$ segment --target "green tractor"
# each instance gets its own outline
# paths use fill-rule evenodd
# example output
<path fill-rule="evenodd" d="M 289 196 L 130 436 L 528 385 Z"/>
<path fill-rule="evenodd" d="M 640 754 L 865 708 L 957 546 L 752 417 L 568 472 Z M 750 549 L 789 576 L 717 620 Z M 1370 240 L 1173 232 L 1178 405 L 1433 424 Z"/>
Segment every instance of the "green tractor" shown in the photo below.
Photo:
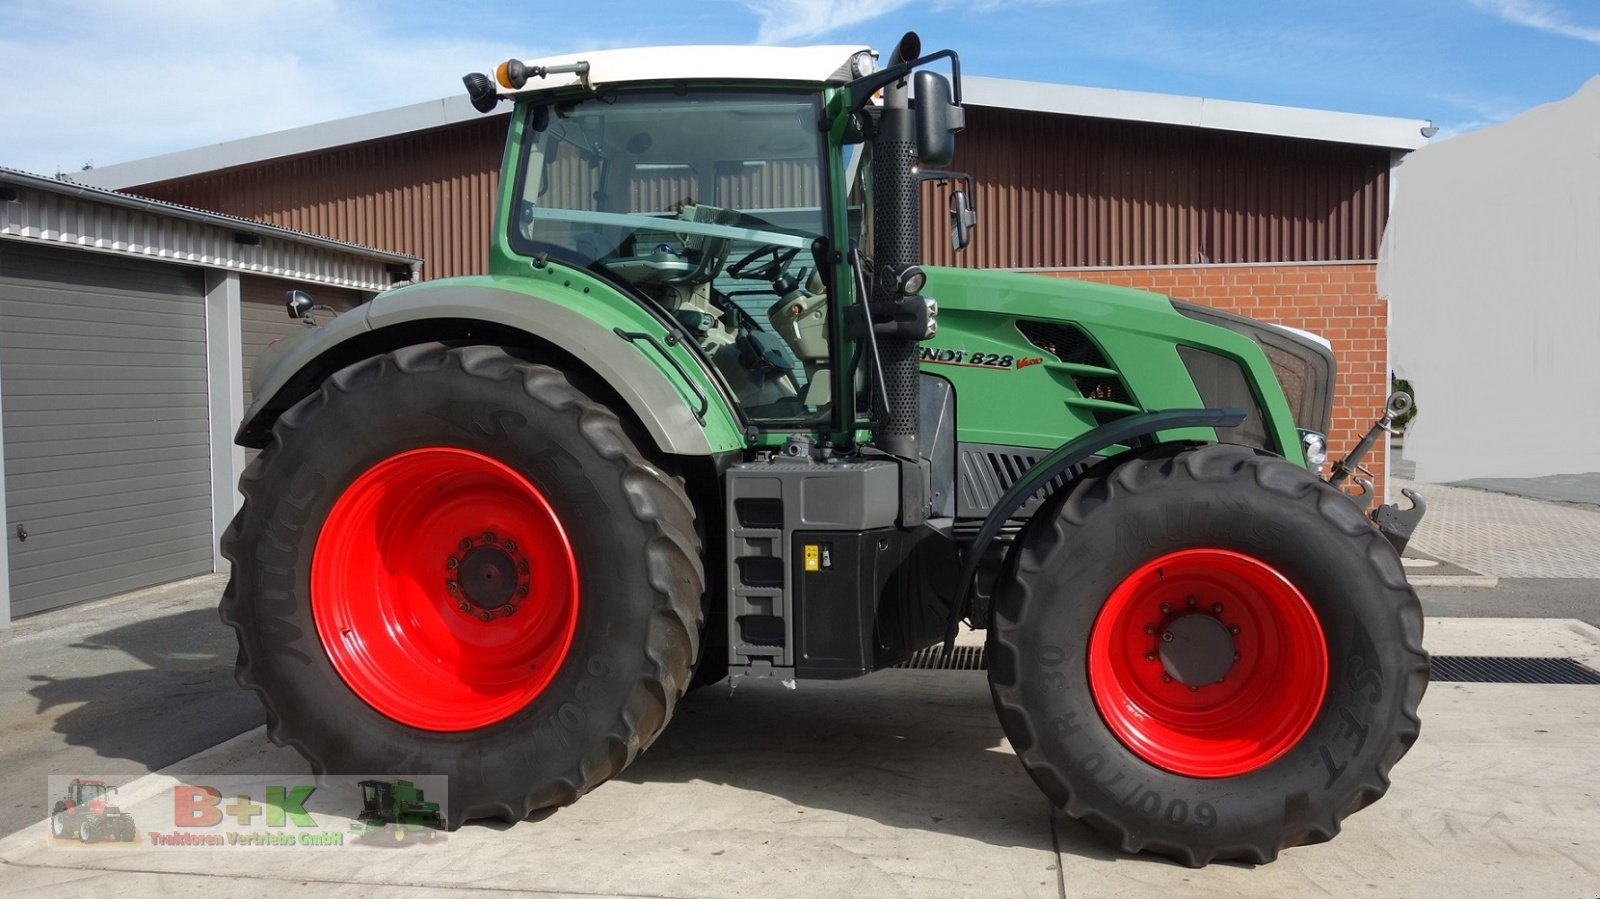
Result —
<path fill-rule="evenodd" d="M 425 800 L 423 791 L 410 781 L 402 780 L 391 781 L 363 780 L 357 784 L 362 789 L 363 807 L 356 820 L 350 823 L 349 830 L 356 839 L 370 841 L 387 837 L 398 843 L 413 841 L 434 841 L 445 824 L 439 803 Z"/>
<path fill-rule="evenodd" d="M 1304 335 L 1146 293 L 1036 276 L 919 266 L 923 192 L 944 190 L 954 247 L 966 245 L 976 216 L 969 178 L 946 170 L 964 122 L 958 57 L 906 36 L 883 62 L 867 47 L 604 50 L 466 76 L 477 109 L 513 103 L 486 275 L 401 286 L 331 320 L 313 323 L 311 298 L 292 294 L 288 313 L 312 325 L 261 356 L 238 442 L 263 450 L 241 479 L 244 506 L 222 542 L 233 572 L 220 612 L 239 637 L 238 680 L 266 704 L 273 741 L 299 749 L 317 772 L 409 771 L 450 777 L 449 827 L 483 816 L 511 821 L 573 801 L 621 771 L 658 737 L 687 689 L 724 678 L 835 679 L 866 675 L 953 640 L 961 623 L 987 630 L 988 673 L 1001 724 L 1025 768 L 1054 804 L 1131 851 L 1155 851 L 1196 867 L 1218 858 L 1268 862 L 1284 847 L 1333 838 L 1343 817 L 1383 795 L 1392 766 L 1416 739 L 1427 674 L 1420 609 L 1396 554 L 1421 508 L 1376 511 L 1319 478 L 1335 373 L 1326 346 Z M 1335 477 L 1360 470 L 1355 452 Z"/>

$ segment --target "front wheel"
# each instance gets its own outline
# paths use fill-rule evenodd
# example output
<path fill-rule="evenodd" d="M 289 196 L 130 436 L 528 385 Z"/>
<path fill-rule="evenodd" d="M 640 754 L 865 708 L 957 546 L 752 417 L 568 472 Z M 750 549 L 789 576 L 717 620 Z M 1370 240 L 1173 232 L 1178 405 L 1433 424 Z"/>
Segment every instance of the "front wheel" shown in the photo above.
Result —
<path fill-rule="evenodd" d="M 498 348 L 423 346 L 367 360 L 341 371 L 278 420 L 271 444 L 241 479 L 246 502 L 222 542 L 234 570 L 220 612 L 239 638 L 236 678 L 266 705 L 271 739 L 301 751 L 316 773 L 448 776 L 448 827 L 479 816 L 516 821 L 535 809 L 568 803 L 624 768 L 659 734 L 687 685 L 699 635 L 704 578 L 691 503 L 678 482 L 642 455 L 615 415 L 549 367 L 519 361 Z"/>
<path fill-rule="evenodd" d="M 1300 468 L 1237 446 L 1162 449 L 1100 464 L 1039 512 L 1020 537 L 1000 577 L 989 638 L 991 686 L 1003 726 L 1026 769 L 1056 805 L 1130 852 L 1151 851 L 1196 867 L 1221 858 L 1267 863 L 1283 848 L 1333 838 L 1344 817 L 1382 796 L 1390 769 L 1416 739 L 1429 662 L 1421 646 L 1422 615 L 1394 551 L 1348 499 Z"/>

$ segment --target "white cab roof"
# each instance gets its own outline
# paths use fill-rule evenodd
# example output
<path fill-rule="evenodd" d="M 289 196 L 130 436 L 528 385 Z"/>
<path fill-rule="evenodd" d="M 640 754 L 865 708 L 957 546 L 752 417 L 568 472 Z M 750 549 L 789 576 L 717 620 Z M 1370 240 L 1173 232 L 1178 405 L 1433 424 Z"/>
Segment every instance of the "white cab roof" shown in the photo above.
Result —
<path fill-rule="evenodd" d="M 559 66 L 583 61 L 589 63 L 588 81 L 593 86 L 614 85 L 644 81 L 713 80 L 785 81 L 840 84 L 850 80 L 849 60 L 857 53 L 871 50 L 865 46 L 837 45 L 790 47 L 726 45 L 704 45 L 696 46 L 667 46 L 582 52 L 523 61 L 530 66 Z M 530 78 L 521 90 L 500 89 L 501 94 L 520 94 L 581 85 L 577 74 L 557 74 L 542 78 Z"/>

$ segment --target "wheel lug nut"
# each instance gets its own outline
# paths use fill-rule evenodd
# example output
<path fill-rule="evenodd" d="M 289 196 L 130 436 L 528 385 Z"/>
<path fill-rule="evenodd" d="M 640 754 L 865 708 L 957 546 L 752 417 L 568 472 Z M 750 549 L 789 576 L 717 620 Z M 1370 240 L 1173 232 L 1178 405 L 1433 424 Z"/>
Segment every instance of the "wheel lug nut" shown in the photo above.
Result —
<path fill-rule="evenodd" d="M 458 610 L 462 612 L 468 612 L 470 607 L 468 603 L 464 601 L 458 603 Z"/>
<path fill-rule="evenodd" d="M 1148 661 L 1152 662 L 1156 660 L 1157 654 L 1153 651 L 1149 651 L 1145 653 L 1144 658 Z"/>
<path fill-rule="evenodd" d="M 1167 674 L 1163 674 L 1162 679 L 1163 683 L 1172 683 L 1172 677 Z"/>
<path fill-rule="evenodd" d="M 1197 692 L 1198 688 L 1197 686 L 1191 685 L 1189 688 L 1190 692 Z"/>
<path fill-rule="evenodd" d="M 518 597 L 526 597 L 529 593 L 529 586 L 525 584 L 518 586 L 517 593 Z"/>
<path fill-rule="evenodd" d="M 453 595 L 459 591 L 459 586 L 457 582 L 453 580 L 449 580 L 446 584 L 447 591 Z"/>
<path fill-rule="evenodd" d="M 1186 604 L 1192 607 L 1196 605 L 1197 601 L 1196 597 L 1192 596 L 1188 596 L 1186 599 Z"/>
<path fill-rule="evenodd" d="M 1151 624 L 1146 624 L 1143 629 L 1146 634 L 1153 634 L 1157 631 L 1155 625 Z"/>
<path fill-rule="evenodd" d="M 1236 635 L 1241 632 L 1239 626 L 1235 625 L 1236 626 L 1230 626 L 1229 630 L 1230 634 Z"/>
<path fill-rule="evenodd" d="M 515 605 L 508 604 L 502 607 L 502 617 L 510 617 L 515 611 Z"/>
<path fill-rule="evenodd" d="M 1222 613 L 1223 609 L 1223 605 L 1219 603 L 1212 605 L 1211 610 L 1212 612 L 1218 614 Z"/>
<path fill-rule="evenodd" d="M 473 542 L 471 538 L 463 538 L 459 544 L 460 549 L 464 551 L 472 550 L 473 546 Z"/>
<path fill-rule="evenodd" d="M 446 566 L 447 570 L 455 570 L 459 564 L 458 560 L 453 556 L 446 560 Z"/>
<path fill-rule="evenodd" d="M 482 534 L 482 541 L 486 544 L 492 544 L 496 542 L 496 535 L 492 531 L 487 531 Z"/>
<path fill-rule="evenodd" d="M 1160 611 L 1164 614 L 1171 613 L 1171 606 L 1166 603 L 1162 603 L 1160 607 Z"/>
<path fill-rule="evenodd" d="M 1174 641 L 1174 636 L 1170 631 L 1161 633 L 1161 640 L 1166 643 L 1170 643 Z"/>
<path fill-rule="evenodd" d="M 486 621 L 490 621 L 493 617 L 493 613 L 486 611 L 482 611 L 479 616 L 481 620 Z"/>
<path fill-rule="evenodd" d="M 503 544 L 503 548 L 508 552 L 516 552 L 516 545 L 512 539 L 506 539 Z"/>
<path fill-rule="evenodd" d="M 1233 660 L 1235 661 L 1239 661 L 1241 659 L 1241 655 L 1237 653 L 1236 652 L 1233 656 Z"/>

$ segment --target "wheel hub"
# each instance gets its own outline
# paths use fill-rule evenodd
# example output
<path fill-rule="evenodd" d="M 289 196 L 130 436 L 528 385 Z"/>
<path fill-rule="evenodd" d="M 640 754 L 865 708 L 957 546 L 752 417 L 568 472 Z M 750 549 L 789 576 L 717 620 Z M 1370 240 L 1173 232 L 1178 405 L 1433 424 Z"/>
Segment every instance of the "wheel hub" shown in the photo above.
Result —
<path fill-rule="evenodd" d="M 1192 612 L 1177 616 L 1159 631 L 1157 653 L 1166 673 L 1180 683 L 1194 687 L 1206 686 L 1222 681 L 1232 667 L 1237 656 L 1236 647 L 1228 626 L 1211 612 Z"/>
<path fill-rule="evenodd" d="M 531 570 L 528 560 L 518 553 L 515 541 L 509 538 L 502 538 L 492 532 L 485 532 L 480 535 L 462 538 L 446 561 L 445 589 L 455 600 L 458 611 L 485 621 L 514 614 L 520 602 L 528 595 Z"/>

